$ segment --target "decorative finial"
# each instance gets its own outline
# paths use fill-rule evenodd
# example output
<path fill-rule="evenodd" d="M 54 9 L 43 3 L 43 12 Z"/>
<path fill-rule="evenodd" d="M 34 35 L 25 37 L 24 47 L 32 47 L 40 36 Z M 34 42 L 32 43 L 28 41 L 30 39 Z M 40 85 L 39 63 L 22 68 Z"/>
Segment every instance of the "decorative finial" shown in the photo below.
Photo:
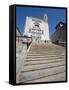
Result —
<path fill-rule="evenodd" d="M 47 14 L 44 14 L 44 21 L 47 22 L 48 22 L 48 19 Z"/>

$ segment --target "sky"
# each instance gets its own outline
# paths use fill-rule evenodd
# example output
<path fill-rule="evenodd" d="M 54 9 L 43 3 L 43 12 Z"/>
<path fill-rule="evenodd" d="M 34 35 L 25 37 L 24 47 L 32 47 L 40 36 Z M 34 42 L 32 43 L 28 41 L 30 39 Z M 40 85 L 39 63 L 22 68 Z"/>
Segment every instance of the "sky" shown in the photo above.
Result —
<path fill-rule="evenodd" d="M 20 32 L 23 32 L 24 30 L 26 20 L 26 16 L 30 16 L 35 17 L 42 19 L 45 13 L 46 15 L 47 13 L 48 18 L 49 30 L 50 37 L 55 31 L 55 27 L 59 22 L 63 22 L 66 23 L 66 9 L 61 9 L 57 8 L 59 9 L 55 8 L 37 8 L 33 7 L 35 8 L 31 7 L 21 7 L 17 6 L 16 9 L 16 26 L 19 28 Z"/>

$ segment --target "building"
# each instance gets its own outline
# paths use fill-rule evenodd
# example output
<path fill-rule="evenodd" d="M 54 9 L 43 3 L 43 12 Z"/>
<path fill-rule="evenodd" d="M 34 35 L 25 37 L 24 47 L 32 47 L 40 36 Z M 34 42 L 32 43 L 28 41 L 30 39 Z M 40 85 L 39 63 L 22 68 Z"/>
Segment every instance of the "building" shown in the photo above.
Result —
<path fill-rule="evenodd" d="M 67 32 L 66 28 L 66 24 L 62 22 L 59 22 L 57 26 L 55 27 L 56 31 L 52 34 L 51 39 L 51 40 L 53 43 L 62 45 L 66 46 L 66 32 Z"/>
<path fill-rule="evenodd" d="M 49 37 L 49 31 L 48 18 L 46 14 L 45 14 L 43 19 L 41 19 L 34 17 L 26 16 L 26 20 L 24 32 L 24 35 L 31 37 L 32 37 L 32 41 L 49 41 L 50 40 Z"/>

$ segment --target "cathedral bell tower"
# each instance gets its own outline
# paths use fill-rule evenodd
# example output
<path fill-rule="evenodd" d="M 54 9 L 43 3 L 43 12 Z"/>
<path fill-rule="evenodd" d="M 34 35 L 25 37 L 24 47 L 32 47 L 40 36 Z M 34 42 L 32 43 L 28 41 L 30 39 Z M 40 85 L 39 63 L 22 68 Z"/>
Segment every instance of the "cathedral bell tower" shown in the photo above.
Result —
<path fill-rule="evenodd" d="M 49 34 L 49 27 L 47 14 L 44 14 L 43 21 L 44 21 L 43 26 L 44 30 L 43 28 L 44 32 L 44 34 L 42 36 L 42 40 L 47 41 L 45 42 L 49 42 L 50 41 Z"/>

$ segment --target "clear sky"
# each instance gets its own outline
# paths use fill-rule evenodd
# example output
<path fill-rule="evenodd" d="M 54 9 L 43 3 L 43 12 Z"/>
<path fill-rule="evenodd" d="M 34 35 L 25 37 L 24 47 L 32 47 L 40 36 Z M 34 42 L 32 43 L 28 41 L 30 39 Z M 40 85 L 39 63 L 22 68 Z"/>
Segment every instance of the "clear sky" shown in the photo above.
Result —
<path fill-rule="evenodd" d="M 26 19 L 26 16 L 30 16 L 35 17 L 42 19 L 44 14 L 47 14 L 48 18 L 49 28 L 50 37 L 55 30 L 55 27 L 60 21 L 66 23 L 66 9 L 62 9 L 50 8 L 40 8 L 26 7 L 18 7 L 17 5 L 16 10 L 16 25 L 19 29 L 21 33 L 22 31 L 23 33 Z"/>

